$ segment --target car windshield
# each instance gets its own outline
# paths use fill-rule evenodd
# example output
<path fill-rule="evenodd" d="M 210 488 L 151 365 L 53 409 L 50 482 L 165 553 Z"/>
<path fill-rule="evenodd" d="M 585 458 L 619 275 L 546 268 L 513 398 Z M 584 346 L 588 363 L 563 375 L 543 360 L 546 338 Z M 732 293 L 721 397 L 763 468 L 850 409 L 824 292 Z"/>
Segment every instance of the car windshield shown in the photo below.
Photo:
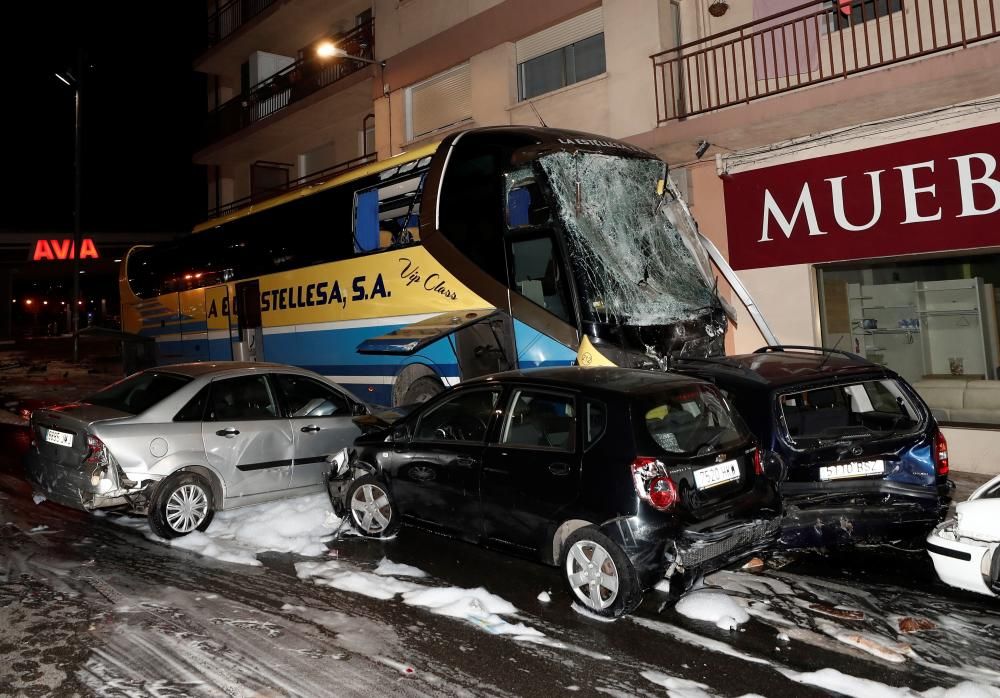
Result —
<path fill-rule="evenodd" d="M 660 448 L 670 455 L 685 456 L 707 455 L 737 446 L 749 438 L 749 432 L 741 419 L 730 410 L 723 397 L 712 386 L 688 386 L 659 394 L 654 397 L 646 397 L 637 403 L 638 416 L 644 417 L 646 431 Z"/>
<path fill-rule="evenodd" d="M 193 379 L 189 377 L 173 373 L 146 371 L 131 376 L 111 385 L 84 399 L 83 402 L 106 407 L 134 415 L 140 414 L 172 394 Z"/>
<path fill-rule="evenodd" d="M 587 319 L 636 325 L 662 325 L 690 319 L 719 304 L 708 260 L 694 233 L 678 223 L 671 206 L 661 194 L 667 169 L 662 161 L 584 153 L 558 152 L 541 157 L 539 163 L 545 173 L 567 232 L 566 241 L 570 262 L 581 286 L 582 306 Z"/>
<path fill-rule="evenodd" d="M 785 432 L 794 442 L 851 439 L 877 438 L 914 432 L 921 427 L 925 418 L 924 412 L 893 378 L 846 383 L 783 394 L 778 397 Z"/>

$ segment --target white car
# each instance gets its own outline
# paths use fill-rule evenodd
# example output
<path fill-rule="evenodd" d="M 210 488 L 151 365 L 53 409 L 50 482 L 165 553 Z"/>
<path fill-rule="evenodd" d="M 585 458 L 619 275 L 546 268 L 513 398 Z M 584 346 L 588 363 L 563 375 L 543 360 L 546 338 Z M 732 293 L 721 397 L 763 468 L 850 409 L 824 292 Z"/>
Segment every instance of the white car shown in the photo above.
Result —
<path fill-rule="evenodd" d="M 1000 596 L 1000 476 L 997 476 L 976 490 L 968 500 L 957 505 L 957 517 L 944 522 L 928 535 L 927 548 L 938 575 L 945 583 L 958 588 L 992 596 Z"/>

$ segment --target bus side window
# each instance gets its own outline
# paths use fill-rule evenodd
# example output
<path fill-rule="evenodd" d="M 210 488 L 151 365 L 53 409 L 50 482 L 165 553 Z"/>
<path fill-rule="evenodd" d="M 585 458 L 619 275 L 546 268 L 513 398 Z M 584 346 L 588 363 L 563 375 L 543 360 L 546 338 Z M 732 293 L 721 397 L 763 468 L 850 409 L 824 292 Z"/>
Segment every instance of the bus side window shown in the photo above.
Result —
<path fill-rule="evenodd" d="M 355 255 L 410 244 L 419 239 L 420 198 L 425 172 L 414 171 L 412 167 L 405 169 L 401 167 L 400 172 L 408 175 L 403 178 L 396 177 L 387 179 L 376 188 L 355 192 L 354 238 Z"/>
<path fill-rule="evenodd" d="M 548 222 L 548 207 L 537 183 L 533 182 L 528 182 L 507 190 L 507 224 L 509 229 L 515 229 L 520 227 L 544 225 Z"/>
<path fill-rule="evenodd" d="M 555 253 L 552 237 L 544 236 L 512 241 L 511 248 L 515 289 L 523 296 L 562 319 L 571 323 L 571 305 L 566 283 L 562 273 L 563 268 Z"/>
<path fill-rule="evenodd" d="M 379 198 L 377 189 L 357 193 L 355 208 L 354 251 L 358 253 L 373 251 L 379 249 Z"/>

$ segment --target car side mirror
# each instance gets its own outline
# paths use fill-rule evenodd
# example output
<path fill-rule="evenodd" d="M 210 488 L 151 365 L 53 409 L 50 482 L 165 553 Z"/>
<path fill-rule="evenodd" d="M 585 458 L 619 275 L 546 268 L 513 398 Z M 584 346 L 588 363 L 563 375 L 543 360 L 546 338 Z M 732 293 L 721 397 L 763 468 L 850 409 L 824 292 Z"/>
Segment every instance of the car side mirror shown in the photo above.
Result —
<path fill-rule="evenodd" d="M 392 441 L 395 443 L 405 444 L 409 441 L 410 437 L 409 431 L 406 425 L 398 425 L 393 428 L 391 434 Z"/>
<path fill-rule="evenodd" d="M 352 410 L 352 414 L 355 416 L 365 415 L 369 413 L 368 408 L 362 403 L 353 403 Z"/>

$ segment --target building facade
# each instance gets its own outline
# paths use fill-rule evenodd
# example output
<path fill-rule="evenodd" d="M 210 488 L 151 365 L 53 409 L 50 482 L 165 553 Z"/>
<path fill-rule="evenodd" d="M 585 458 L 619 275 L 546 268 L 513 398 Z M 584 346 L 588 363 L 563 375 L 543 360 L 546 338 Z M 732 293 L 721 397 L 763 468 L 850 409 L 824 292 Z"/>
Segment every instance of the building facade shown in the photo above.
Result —
<path fill-rule="evenodd" d="M 205 49 L 194 68 L 210 76 L 205 127 L 194 161 L 210 167 L 206 214 L 228 211 L 374 159 L 384 159 L 467 127 L 502 124 L 544 124 L 625 138 L 664 157 L 704 231 L 729 259 L 782 343 L 835 346 L 886 364 L 914 383 L 946 426 L 955 467 L 1000 472 L 992 453 L 1000 452 L 1000 356 L 997 290 L 1000 284 L 1000 45 L 1000 0 L 549 0 L 543 3 L 520 0 L 235 0 L 208 6 Z M 731 351 L 752 351 L 764 342 L 746 312 L 726 341 Z M 348 55 L 318 55 L 325 41 Z"/>

